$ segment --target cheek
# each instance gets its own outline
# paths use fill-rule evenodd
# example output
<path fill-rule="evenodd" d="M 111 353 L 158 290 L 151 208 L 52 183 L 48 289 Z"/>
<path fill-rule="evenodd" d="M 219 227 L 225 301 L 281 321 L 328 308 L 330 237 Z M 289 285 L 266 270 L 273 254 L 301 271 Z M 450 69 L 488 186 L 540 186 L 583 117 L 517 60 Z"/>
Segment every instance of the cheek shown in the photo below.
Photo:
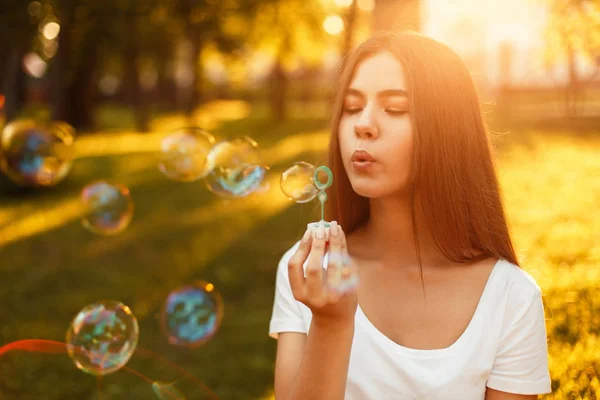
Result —
<path fill-rule="evenodd" d="M 387 173 L 392 172 L 391 176 L 393 179 L 406 184 L 411 174 L 413 154 L 413 137 L 412 132 L 409 128 L 407 131 L 399 132 L 391 138 L 385 142 L 387 166 Z"/>
<path fill-rule="evenodd" d="M 411 126 L 408 121 L 403 121 L 403 123 L 394 130 L 390 130 L 391 134 L 387 136 L 385 142 L 386 142 L 385 147 L 390 160 L 393 160 L 393 163 L 398 164 L 404 164 L 408 162 L 409 164 L 412 159 L 413 147 L 413 134 Z"/>
<path fill-rule="evenodd" d="M 354 126 L 352 122 L 347 119 L 342 119 L 340 122 L 338 132 L 338 139 L 342 156 L 343 158 L 351 149 L 352 143 L 351 143 L 354 132 Z"/>

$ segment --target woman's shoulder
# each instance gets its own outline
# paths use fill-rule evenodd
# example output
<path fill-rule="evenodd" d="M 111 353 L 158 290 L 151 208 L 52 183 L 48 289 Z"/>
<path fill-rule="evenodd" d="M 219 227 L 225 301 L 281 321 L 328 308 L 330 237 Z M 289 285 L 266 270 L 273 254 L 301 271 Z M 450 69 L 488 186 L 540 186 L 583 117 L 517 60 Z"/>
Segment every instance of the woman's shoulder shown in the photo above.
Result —
<path fill-rule="evenodd" d="M 528 304 L 541 295 L 542 291 L 539 285 L 533 276 L 523 268 L 505 259 L 499 259 L 496 264 L 493 271 L 496 276 L 496 286 L 502 294 L 506 295 L 509 302 L 519 304 L 527 303 Z"/>

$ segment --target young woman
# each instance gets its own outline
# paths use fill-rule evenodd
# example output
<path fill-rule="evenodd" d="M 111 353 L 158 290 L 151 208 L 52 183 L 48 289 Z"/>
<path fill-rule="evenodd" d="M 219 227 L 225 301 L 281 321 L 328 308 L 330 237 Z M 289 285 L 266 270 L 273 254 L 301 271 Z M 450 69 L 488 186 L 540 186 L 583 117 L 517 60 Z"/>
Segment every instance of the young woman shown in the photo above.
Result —
<path fill-rule="evenodd" d="M 309 399 L 417 399 L 486 400 L 532 399 L 551 391 L 544 312 L 540 288 L 531 276 L 518 266 L 503 207 L 489 140 L 472 80 L 463 62 L 448 47 L 420 34 L 408 33 L 375 35 L 348 55 L 341 70 L 333 111 L 329 159 L 335 182 L 328 192 L 327 220 L 333 221 L 327 245 L 324 232 L 308 233 L 283 256 L 279 265 L 270 335 L 278 339 L 275 379 L 276 400 Z M 346 252 L 360 282 L 355 288 L 341 293 L 328 283 L 329 258 Z"/>

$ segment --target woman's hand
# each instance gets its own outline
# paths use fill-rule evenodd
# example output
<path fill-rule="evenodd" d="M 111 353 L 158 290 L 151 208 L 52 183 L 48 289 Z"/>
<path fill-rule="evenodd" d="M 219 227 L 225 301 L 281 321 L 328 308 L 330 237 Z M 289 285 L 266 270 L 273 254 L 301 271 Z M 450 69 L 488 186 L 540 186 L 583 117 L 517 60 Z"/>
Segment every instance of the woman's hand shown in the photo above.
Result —
<path fill-rule="evenodd" d="M 336 221 L 333 221 L 329 229 L 329 259 L 327 271 L 322 265 L 326 250 L 325 229 L 323 225 L 318 226 L 315 235 L 311 230 L 307 230 L 297 250 L 288 263 L 290 283 L 295 299 L 301 302 L 311 309 L 314 318 L 320 322 L 325 321 L 332 323 L 353 321 L 358 304 L 358 299 L 356 289 L 356 274 L 350 264 L 345 236 L 343 231 Z M 303 266 L 308 258 L 308 262 L 305 276 Z"/>

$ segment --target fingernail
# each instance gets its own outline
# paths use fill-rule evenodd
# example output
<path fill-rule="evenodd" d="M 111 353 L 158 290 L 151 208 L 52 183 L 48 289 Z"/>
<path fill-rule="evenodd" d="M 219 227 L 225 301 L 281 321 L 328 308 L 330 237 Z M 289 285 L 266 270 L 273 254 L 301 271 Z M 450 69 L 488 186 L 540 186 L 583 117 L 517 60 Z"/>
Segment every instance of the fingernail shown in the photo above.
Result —
<path fill-rule="evenodd" d="M 337 221 L 332 221 L 330 229 L 330 232 L 332 236 L 338 236 L 338 226 Z"/>
<path fill-rule="evenodd" d="M 309 230 L 307 230 L 304 235 L 302 239 L 302 240 L 304 243 L 308 243 L 311 235 L 311 231 Z"/>
<path fill-rule="evenodd" d="M 317 238 L 320 239 L 324 239 L 325 235 L 325 229 L 323 225 L 319 225 L 318 229 L 317 230 Z"/>

